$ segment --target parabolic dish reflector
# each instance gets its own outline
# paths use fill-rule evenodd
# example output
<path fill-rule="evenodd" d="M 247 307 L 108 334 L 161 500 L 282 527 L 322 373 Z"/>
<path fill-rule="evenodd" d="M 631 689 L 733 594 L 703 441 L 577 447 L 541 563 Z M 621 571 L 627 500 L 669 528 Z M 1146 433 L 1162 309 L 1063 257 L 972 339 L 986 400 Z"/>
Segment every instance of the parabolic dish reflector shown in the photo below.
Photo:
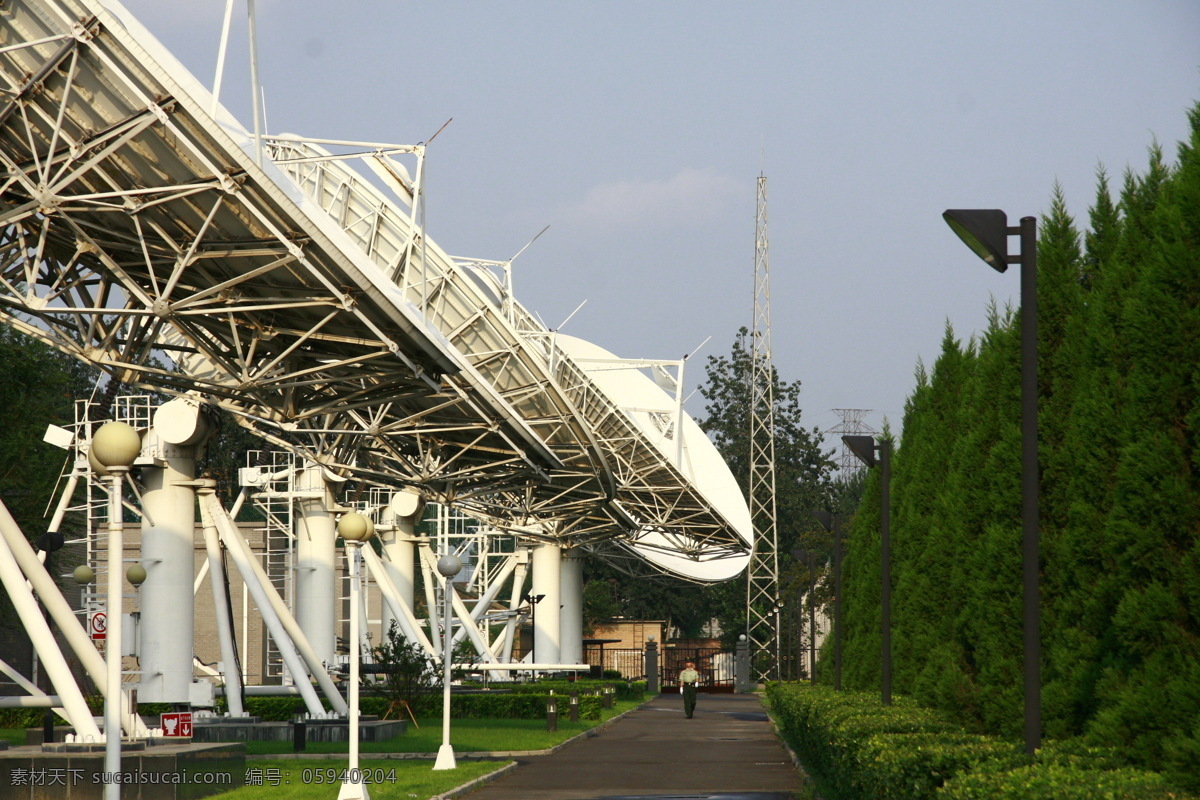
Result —
<path fill-rule="evenodd" d="M 588 436 L 546 438 L 547 445 L 567 464 L 582 440 L 599 448 L 592 461 L 610 469 L 615 490 L 611 506 L 623 523 L 616 541 L 660 569 L 694 580 L 723 580 L 734 576 L 745 566 L 751 546 L 749 511 L 723 459 L 690 417 L 683 415 L 685 441 L 692 442 L 686 458 L 678 462 L 674 433 L 660 415 L 635 413 L 640 404 L 669 411 L 675 404 L 661 388 L 635 368 L 609 368 L 583 362 L 596 357 L 612 362 L 616 356 L 594 345 L 550 331 L 508 292 L 505 282 L 479 262 L 451 258 L 431 240 L 424 239 L 421 267 L 402 270 L 405 243 L 412 241 L 412 214 L 353 169 L 350 160 L 332 155 L 322 144 L 291 135 L 270 138 L 271 157 L 330 218 L 342 221 L 345 230 L 380 267 L 393 272 L 414 303 L 432 285 L 439 301 L 429 309 L 429 318 L 507 398 L 519 397 L 518 410 L 544 420 L 549 408 L 565 416 L 555 429 L 565 431 L 568 423 L 586 425 Z M 572 533 L 568 518 L 546 532 L 565 545 L 590 544 L 612 537 L 585 538 Z M 550 473 L 552 484 L 567 486 L 575 479 L 560 471 Z M 382 161 L 370 156 L 362 160 L 378 172 Z M 612 553 L 607 545 L 595 550 L 601 557 Z"/>
<path fill-rule="evenodd" d="M 751 546 L 743 505 L 735 510 L 727 481 L 705 477 L 729 472 L 686 421 L 687 459 L 675 463 L 628 401 L 646 388 L 632 380 L 613 383 L 576 363 L 550 332 L 498 284 L 445 254 L 420 228 L 416 211 L 420 186 L 409 185 L 384 150 L 424 154 L 423 146 L 386 146 L 362 159 L 397 195 L 386 195 L 313 139 L 274 137 L 259 164 L 258 143 L 164 47 L 117 3 L 94 0 L 31 0 L 5 5 L 0 14 L 0 300 L 0 311 L 19 329 L 132 384 L 208 398 L 275 442 L 336 472 L 378 484 L 411 486 L 467 512 L 571 546 L 619 545 L 663 569 L 700 580 L 720 580 L 741 570 Z M 183 369 L 163 368 L 161 354 Z"/>
<path fill-rule="evenodd" d="M 746 567 L 753 542 L 753 529 L 749 510 L 742 491 L 716 447 L 690 415 L 677 413 L 676 401 L 635 362 L 624 361 L 595 343 L 558 333 L 555 341 L 623 411 L 642 433 L 723 518 L 746 545 L 747 552 L 699 560 L 683 556 L 679 538 L 653 526 L 644 526 L 622 544 L 661 569 L 695 580 L 720 581 L 735 577 Z M 677 440 L 674 428 L 681 419 L 682 441 Z"/>

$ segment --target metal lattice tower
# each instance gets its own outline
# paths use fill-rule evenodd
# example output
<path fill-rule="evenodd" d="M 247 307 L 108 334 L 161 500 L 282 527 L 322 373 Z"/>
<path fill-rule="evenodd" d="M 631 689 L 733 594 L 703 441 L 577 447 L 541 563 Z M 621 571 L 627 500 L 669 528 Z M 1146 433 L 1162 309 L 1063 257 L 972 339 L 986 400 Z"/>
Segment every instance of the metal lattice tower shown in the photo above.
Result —
<path fill-rule="evenodd" d="M 877 435 L 877 431 L 863 421 L 865 416 L 872 409 L 832 409 L 841 419 L 840 423 L 824 432 L 827 435 L 833 435 L 838 437 L 837 441 L 841 441 L 841 435 Z M 865 466 L 849 449 L 842 441 L 840 456 L 838 460 L 840 480 L 847 481 Z"/>
<path fill-rule="evenodd" d="M 770 336 L 770 311 L 766 179 L 761 173 L 757 181 L 757 197 L 753 329 L 751 333 L 749 503 L 754 534 L 754 547 L 747 574 L 747 629 L 751 654 L 752 672 L 756 680 L 777 679 L 778 651 L 778 579 L 773 376 Z"/>

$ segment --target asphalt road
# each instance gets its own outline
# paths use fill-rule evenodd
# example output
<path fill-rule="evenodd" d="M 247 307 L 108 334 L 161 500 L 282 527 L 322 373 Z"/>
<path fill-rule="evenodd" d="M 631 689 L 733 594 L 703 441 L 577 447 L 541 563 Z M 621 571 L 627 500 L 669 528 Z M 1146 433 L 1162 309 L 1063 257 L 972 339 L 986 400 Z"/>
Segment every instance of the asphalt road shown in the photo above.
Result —
<path fill-rule="evenodd" d="M 803 777 L 793 766 L 787 752 L 777 738 L 757 695 L 701 694 L 694 718 L 685 718 L 679 694 L 659 696 L 621 718 L 594 737 L 577 741 L 554 754 L 517 759 L 520 767 L 464 796 L 466 800 L 627 800 L 634 798 L 674 798 L 681 800 L 789 800 L 803 788 Z"/>

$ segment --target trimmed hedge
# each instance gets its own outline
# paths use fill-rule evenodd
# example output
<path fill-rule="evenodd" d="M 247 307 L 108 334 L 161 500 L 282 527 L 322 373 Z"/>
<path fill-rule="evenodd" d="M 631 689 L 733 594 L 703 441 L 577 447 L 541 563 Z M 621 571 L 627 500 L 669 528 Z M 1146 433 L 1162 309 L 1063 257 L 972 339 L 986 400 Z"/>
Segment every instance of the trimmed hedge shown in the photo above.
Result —
<path fill-rule="evenodd" d="M 455 718 L 487 718 L 544 719 L 546 715 L 546 704 L 550 694 L 516 693 L 452 694 L 451 715 Z M 579 700 L 581 719 L 598 720 L 601 715 L 600 697 L 592 695 L 580 695 Z M 567 695 L 555 693 L 559 706 L 559 717 L 564 720 L 567 715 Z"/>
<path fill-rule="evenodd" d="M 543 719 L 546 715 L 546 702 L 551 692 L 560 699 L 560 717 L 565 718 L 567 697 L 572 691 L 580 693 L 580 718 L 590 720 L 600 719 L 601 701 L 596 692 L 607 686 L 615 687 L 615 699 L 625 701 L 642 701 L 645 696 L 645 682 L 607 681 L 588 681 L 547 681 L 529 684 L 518 684 L 485 692 L 452 694 L 451 714 L 458 718 L 504 718 Z M 292 719 L 296 707 L 304 702 L 297 696 L 247 696 L 244 701 L 245 714 L 269 721 L 287 721 Z M 0 728 L 41 728 L 44 710 L 35 708 L 0 709 Z M 389 701 L 379 696 L 365 695 L 359 700 L 362 714 L 382 716 L 386 711 Z M 137 709 L 147 720 L 174 709 L 170 705 L 143 703 Z M 98 697 L 88 700 L 97 714 L 102 710 L 102 699 Z M 218 713 L 222 713 L 227 707 L 223 698 L 218 698 Z M 440 692 L 435 704 L 440 711 Z"/>
<path fill-rule="evenodd" d="M 577 692 L 582 695 L 599 692 L 606 687 L 613 687 L 615 691 L 615 699 L 623 701 L 641 701 L 645 699 L 646 681 L 581 680 L 575 681 L 552 680 L 526 684 L 519 684 L 493 689 L 497 691 L 506 691 L 516 693 L 548 693 L 552 690 L 556 695 Z"/>
<path fill-rule="evenodd" d="M 1002 772 L 969 772 L 949 780 L 936 795 L 937 800 L 1164 800 L 1190 797 L 1167 787 L 1162 775 L 1129 768 L 1106 770 L 1037 763 Z"/>
<path fill-rule="evenodd" d="M 1170 787 L 1162 775 L 1129 768 L 1114 749 L 1090 747 L 1077 740 L 1048 742 L 1032 761 L 1017 744 L 995 737 L 968 733 L 933 710 L 918 705 L 909 697 L 895 697 L 893 706 L 883 706 L 877 695 L 799 684 L 768 683 L 766 695 L 783 737 L 792 745 L 808 770 L 821 777 L 839 797 L 887 800 L 1134 800 L 1164 800 L 1191 797 Z"/>

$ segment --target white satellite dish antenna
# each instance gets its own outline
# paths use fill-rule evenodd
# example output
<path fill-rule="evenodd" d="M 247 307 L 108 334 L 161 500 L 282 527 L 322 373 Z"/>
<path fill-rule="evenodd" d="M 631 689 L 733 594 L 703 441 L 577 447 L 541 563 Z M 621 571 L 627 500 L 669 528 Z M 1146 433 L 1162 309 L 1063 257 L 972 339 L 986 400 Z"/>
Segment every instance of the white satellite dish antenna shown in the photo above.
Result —
<path fill-rule="evenodd" d="M 663 386 L 669 376 L 661 363 L 620 359 L 604 348 L 579 338 L 559 333 L 556 341 L 658 449 L 662 458 L 673 462 L 683 477 L 705 497 L 746 545 L 746 552 L 708 560 L 691 559 L 681 551 L 679 535 L 669 535 L 664 529 L 651 526 L 642 527 L 630 541 L 629 548 L 664 570 L 695 580 L 718 581 L 733 578 L 746 567 L 753 540 L 753 528 L 745 498 L 727 464 L 711 441 L 692 418 L 681 410 L 678 396 L 673 396 Z"/>
<path fill-rule="evenodd" d="M 0 119 L 0 139 L 10 175 L 0 192 L 1 217 L 14 248 L 13 264 L 34 266 L 0 288 L 0 309 L 18 329 L 141 385 L 202 396 L 237 414 L 260 434 L 343 477 L 446 493 L 460 509 L 488 519 L 536 525 L 566 545 L 587 545 L 631 537 L 639 552 L 666 552 L 695 563 L 742 557 L 751 546 L 712 487 L 700 489 L 635 417 L 613 411 L 626 403 L 606 391 L 555 342 L 555 337 L 513 298 L 506 310 L 420 230 L 417 211 L 386 195 L 318 141 L 279 137 L 257 140 L 118 3 L 93 0 L 30 0 L 0 18 L 6 48 L 0 76 L 15 88 L 37 79 L 23 112 Z M 175 361 L 197 369 L 171 373 L 155 366 L 150 355 L 163 346 Z M 424 153 L 422 146 L 340 142 L 378 151 Z M 86 37 L 76 29 L 78 19 L 90 19 Z"/>

